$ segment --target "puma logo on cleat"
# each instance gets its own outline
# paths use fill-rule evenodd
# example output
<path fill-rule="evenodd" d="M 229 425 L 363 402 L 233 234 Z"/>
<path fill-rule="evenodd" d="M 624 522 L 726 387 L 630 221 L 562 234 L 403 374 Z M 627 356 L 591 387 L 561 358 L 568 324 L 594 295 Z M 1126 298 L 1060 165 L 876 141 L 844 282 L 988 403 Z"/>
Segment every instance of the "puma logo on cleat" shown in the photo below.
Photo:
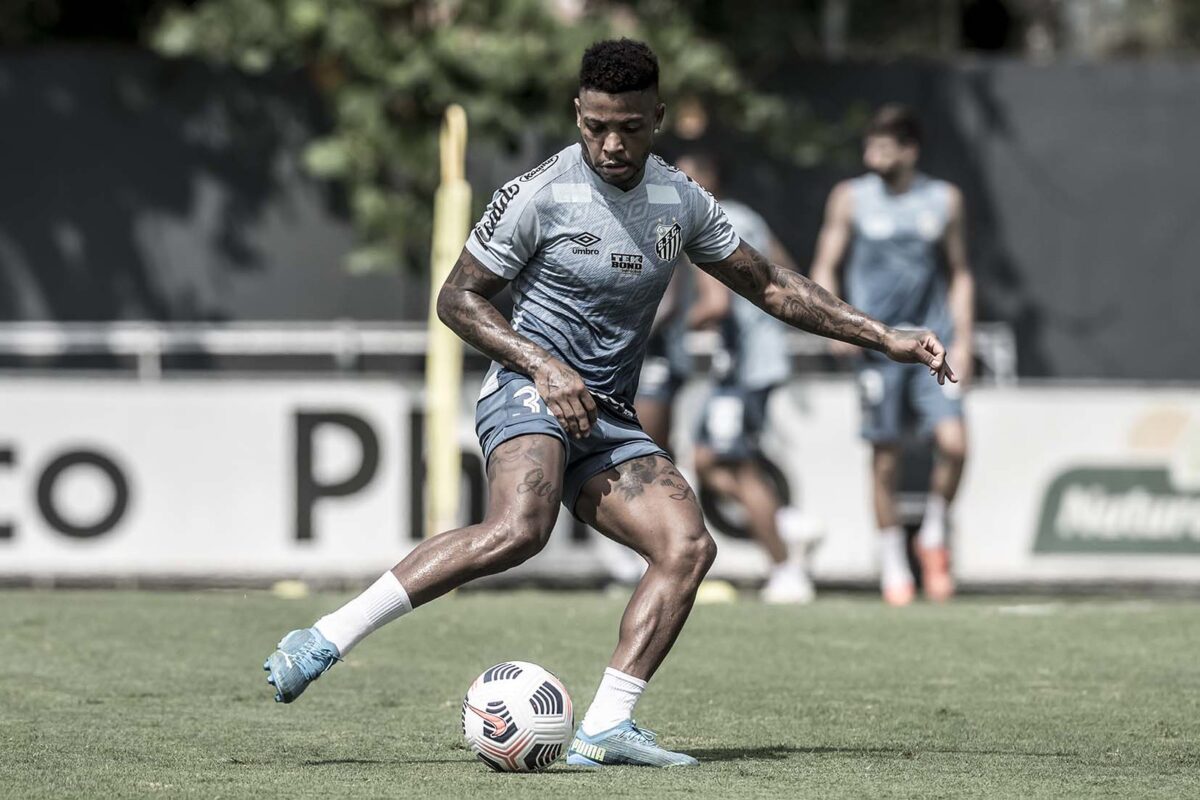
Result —
<path fill-rule="evenodd" d="M 578 754 L 597 762 L 602 762 L 606 754 L 606 749 L 593 744 L 587 743 L 576 737 L 572 744 L 571 750 Z"/>

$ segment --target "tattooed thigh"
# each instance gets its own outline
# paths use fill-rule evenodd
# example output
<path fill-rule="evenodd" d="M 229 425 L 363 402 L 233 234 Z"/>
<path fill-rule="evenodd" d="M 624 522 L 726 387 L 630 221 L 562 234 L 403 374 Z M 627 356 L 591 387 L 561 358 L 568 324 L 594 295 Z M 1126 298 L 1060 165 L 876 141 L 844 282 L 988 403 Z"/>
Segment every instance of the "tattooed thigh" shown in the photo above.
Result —
<path fill-rule="evenodd" d="M 648 456 L 623 463 L 617 467 L 619 477 L 615 487 L 626 500 L 632 500 L 642 496 L 655 487 L 660 487 L 671 500 L 695 502 L 695 496 L 685 478 L 679 472 L 672 462 L 660 456 Z"/>
<path fill-rule="evenodd" d="M 517 487 L 518 494 L 532 494 L 541 498 L 548 498 L 557 503 L 560 491 L 556 480 L 551 476 L 547 476 L 544 470 L 540 468 L 534 468 L 525 473 L 523 478 Z"/>
<path fill-rule="evenodd" d="M 617 470 L 619 477 L 615 487 L 627 501 L 642 496 L 648 487 L 653 486 L 658 472 L 658 456 L 646 456 L 631 460 L 617 466 Z"/>
<path fill-rule="evenodd" d="M 696 496 L 686 480 L 673 464 L 668 462 L 660 469 L 657 480 L 658 485 L 668 490 L 668 495 L 672 500 L 696 503 Z"/>
<path fill-rule="evenodd" d="M 542 444 L 535 436 L 521 436 L 502 443 L 492 453 L 487 464 L 487 475 L 490 480 L 495 480 L 499 471 L 513 465 L 524 465 L 545 468 L 545 456 Z"/>

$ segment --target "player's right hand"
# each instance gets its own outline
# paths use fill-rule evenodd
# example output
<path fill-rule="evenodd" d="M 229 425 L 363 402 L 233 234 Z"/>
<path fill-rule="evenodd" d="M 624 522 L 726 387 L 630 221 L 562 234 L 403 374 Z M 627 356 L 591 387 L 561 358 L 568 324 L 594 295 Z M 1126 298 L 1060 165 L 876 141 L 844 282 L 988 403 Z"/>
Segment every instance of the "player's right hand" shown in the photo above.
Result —
<path fill-rule="evenodd" d="M 579 374 L 567 364 L 551 357 L 540 364 L 531 376 L 542 399 L 569 435 L 575 438 L 582 438 L 588 435 L 597 417 L 597 406 Z"/>
<path fill-rule="evenodd" d="M 957 383 L 957 378 L 946 358 L 946 349 L 934 333 L 928 330 L 905 330 L 889 329 L 880 349 L 892 360 L 902 363 L 920 363 L 929 368 L 931 375 L 935 377 L 940 385 L 948 380 L 952 383 Z"/>

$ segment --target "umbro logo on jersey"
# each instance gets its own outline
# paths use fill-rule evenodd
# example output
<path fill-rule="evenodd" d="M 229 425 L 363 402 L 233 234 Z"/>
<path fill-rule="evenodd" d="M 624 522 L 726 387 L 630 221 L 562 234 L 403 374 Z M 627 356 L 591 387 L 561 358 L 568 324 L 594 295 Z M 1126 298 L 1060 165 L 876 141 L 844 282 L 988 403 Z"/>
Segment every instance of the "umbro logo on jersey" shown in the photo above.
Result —
<path fill-rule="evenodd" d="M 642 272 L 643 258 L 642 254 L 633 254 L 611 253 L 611 265 L 613 269 L 626 273 L 638 273 Z"/>
<path fill-rule="evenodd" d="M 657 238 L 655 244 L 655 251 L 659 258 L 665 261 L 673 261 L 679 254 L 682 242 L 682 231 L 680 225 L 674 221 L 669 225 L 657 225 L 655 231 Z"/>
<path fill-rule="evenodd" d="M 571 253 L 579 255 L 592 255 L 599 254 L 599 249 L 593 249 L 593 245 L 600 243 L 600 237 L 594 235 L 588 232 L 584 232 L 570 239 L 576 246 L 572 248 Z"/>

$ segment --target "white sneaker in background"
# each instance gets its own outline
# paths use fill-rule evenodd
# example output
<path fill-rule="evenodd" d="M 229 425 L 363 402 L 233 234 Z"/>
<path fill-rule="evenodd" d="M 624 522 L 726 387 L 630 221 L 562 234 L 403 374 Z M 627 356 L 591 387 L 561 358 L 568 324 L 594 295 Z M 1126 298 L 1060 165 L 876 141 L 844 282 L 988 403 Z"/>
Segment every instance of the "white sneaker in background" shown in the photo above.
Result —
<path fill-rule="evenodd" d="M 633 587 L 639 582 L 647 567 L 647 563 L 639 554 L 627 547 L 602 536 L 597 536 L 595 544 L 595 549 L 598 559 L 607 571 L 611 580 L 622 587 Z"/>
<path fill-rule="evenodd" d="M 791 561 L 773 568 L 766 584 L 760 593 L 763 602 L 771 604 L 809 604 L 815 599 L 815 590 L 810 579 L 799 565 Z"/>

